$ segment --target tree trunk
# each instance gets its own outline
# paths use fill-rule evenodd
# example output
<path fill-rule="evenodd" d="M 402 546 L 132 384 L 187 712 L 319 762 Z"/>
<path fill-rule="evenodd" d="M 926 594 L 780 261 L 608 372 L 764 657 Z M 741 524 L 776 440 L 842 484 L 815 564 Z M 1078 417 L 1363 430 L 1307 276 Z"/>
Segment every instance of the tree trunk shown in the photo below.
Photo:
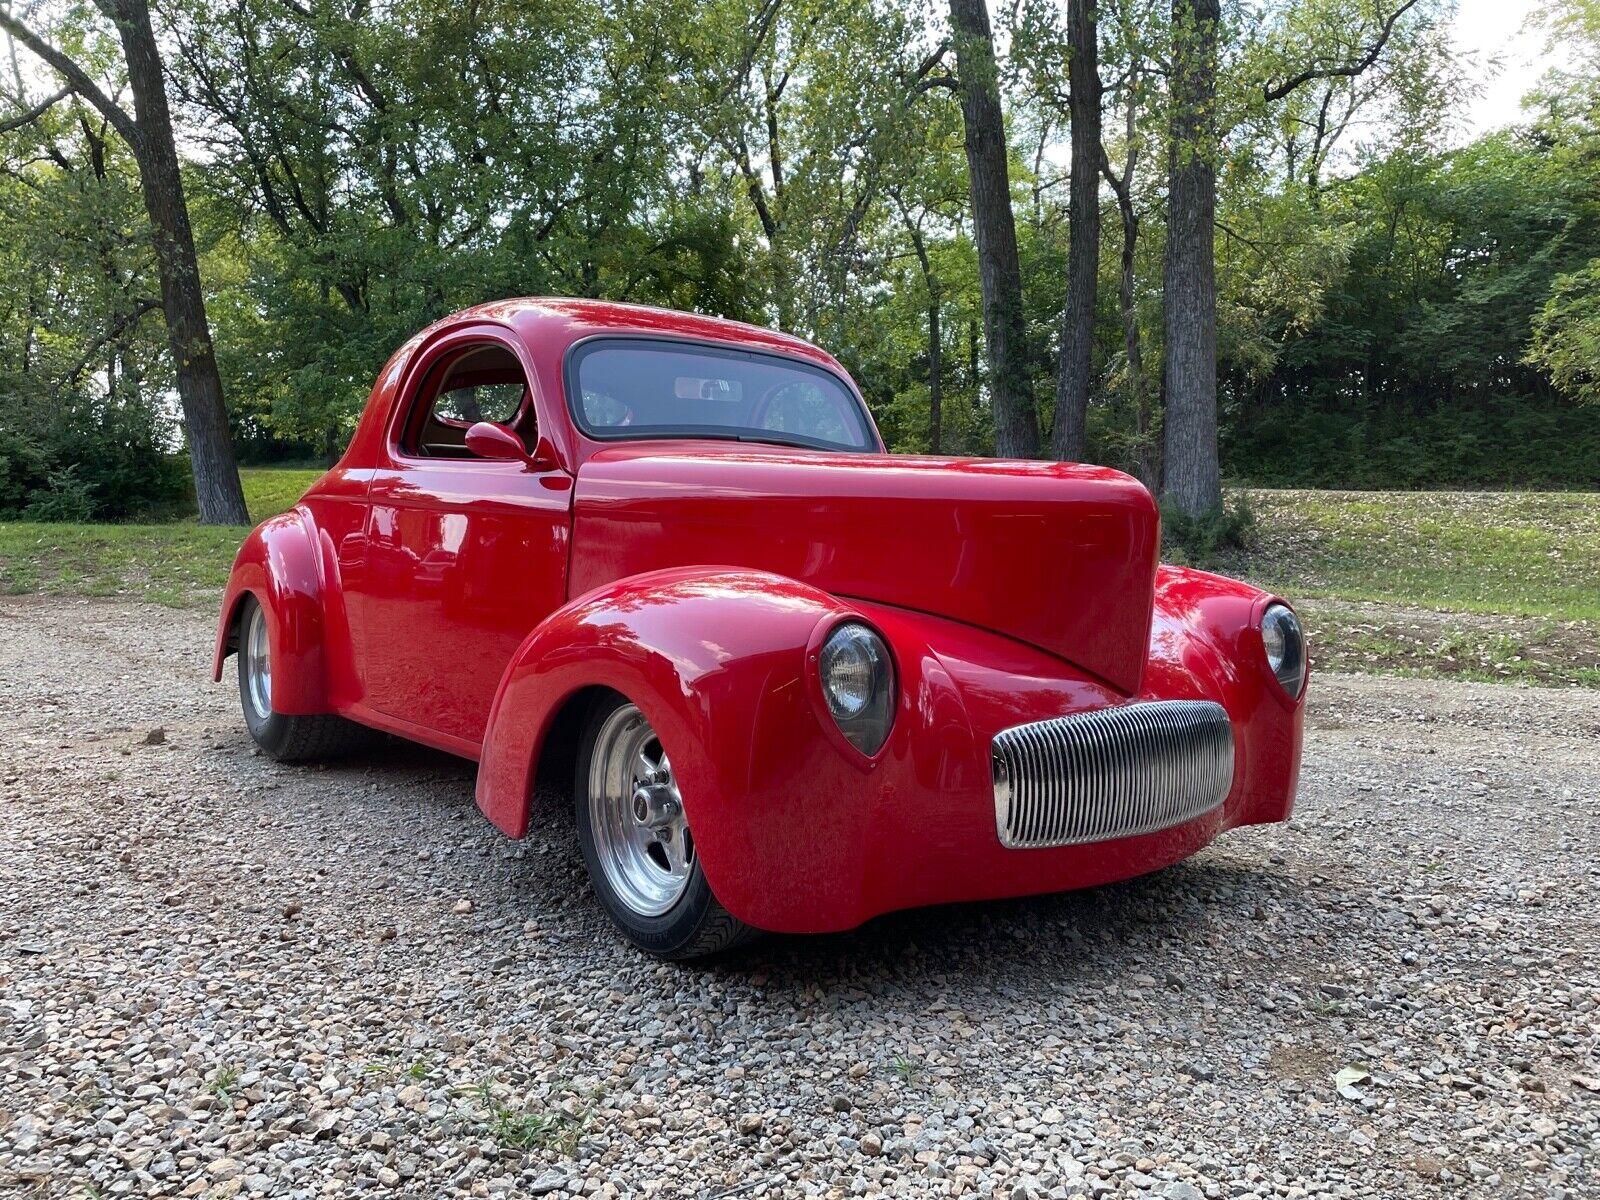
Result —
<path fill-rule="evenodd" d="M 152 29 L 146 0 L 119 0 L 115 12 L 128 70 L 139 137 L 133 148 L 140 170 L 142 192 L 151 226 L 169 339 L 202 524 L 250 524 L 239 477 L 221 383 L 207 321 L 194 244 L 178 162 L 159 51 Z"/>
<path fill-rule="evenodd" d="M 1216 191 L 1214 160 L 1216 136 L 1215 109 L 1217 28 L 1220 17 L 1220 0 L 1173 0 L 1173 68 L 1167 240 L 1163 277 L 1166 409 L 1165 422 L 1164 499 L 1186 515 L 1199 516 L 1221 507 L 1218 452 L 1214 235 Z"/>
<path fill-rule="evenodd" d="M 1138 322 L 1136 302 L 1136 259 L 1139 223 L 1131 202 L 1119 196 L 1119 210 L 1122 228 L 1122 243 L 1120 261 L 1119 306 L 1123 333 L 1129 391 L 1134 403 L 1139 444 L 1136 454 L 1136 469 L 1142 481 L 1153 490 L 1157 484 L 1157 448 L 1151 437 L 1153 414 L 1143 366 L 1141 335 Z"/>
<path fill-rule="evenodd" d="M 937 282 L 930 279 L 928 305 L 929 432 L 930 452 L 935 455 L 942 453 L 942 355 L 941 302 Z"/>
<path fill-rule="evenodd" d="M 1057 460 L 1076 461 L 1084 457 L 1087 408 L 1091 377 L 1100 242 L 1099 167 L 1102 150 L 1101 117 L 1101 85 L 1098 70 L 1096 0 L 1069 0 L 1068 14 L 1071 139 L 1069 221 L 1068 290 L 1063 318 L 1052 452 Z"/>
<path fill-rule="evenodd" d="M 1149 489 L 1158 491 L 1160 451 L 1152 436 L 1154 412 L 1143 363 L 1141 332 L 1137 314 L 1136 271 L 1140 220 L 1132 200 L 1140 155 L 1137 135 L 1136 68 L 1128 79 L 1128 102 L 1125 108 L 1125 145 L 1123 170 L 1120 176 L 1113 171 L 1108 157 L 1102 151 L 1100 167 L 1115 195 L 1121 226 L 1122 242 L 1120 256 L 1119 309 L 1123 333 L 1129 393 L 1134 405 L 1138 437 L 1134 469 Z"/>
<path fill-rule="evenodd" d="M 1005 132 L 992 34 L 985 0 L 950 0 L 950 15 L 957 61 L 975 239 L 977 248 L 997 455 L 1022 459 L 1035 456 L 1039 447 L 1038 421 L 1032 397 L 1019 259 L 1010 192 Z"/>

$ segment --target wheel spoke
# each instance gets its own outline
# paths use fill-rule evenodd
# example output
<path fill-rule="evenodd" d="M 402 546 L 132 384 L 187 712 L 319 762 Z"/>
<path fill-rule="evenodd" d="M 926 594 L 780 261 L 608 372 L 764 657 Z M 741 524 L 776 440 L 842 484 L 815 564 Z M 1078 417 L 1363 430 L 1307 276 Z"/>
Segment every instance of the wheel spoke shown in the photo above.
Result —
<path fill-rule="evenodd" d="M 658 839 L 667 857 L 669 873 L 675 878 L 680 878 L 687 874 L 688 866 L 688 848 L 685 841 L 685 830 L 680 818 L 658 832 Z"/>
<path fill-rule="evenodd" d="M 656 781 L 660 769 L 658 764 L 650 759 L 642 748 L 637 756 L 634 768 L 638 781 L 646 783 L 652 783 Z"/>

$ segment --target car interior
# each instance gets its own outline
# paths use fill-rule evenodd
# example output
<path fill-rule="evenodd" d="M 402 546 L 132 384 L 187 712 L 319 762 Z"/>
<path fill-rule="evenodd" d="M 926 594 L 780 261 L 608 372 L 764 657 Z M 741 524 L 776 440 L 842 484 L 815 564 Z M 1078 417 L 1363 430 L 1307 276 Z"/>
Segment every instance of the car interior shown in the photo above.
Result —
<path fill-rule="evenodd" d="M 427 373 L 400 440 L 403 452 L 414 457 L 477 460 L 465 444 L 466 431 L 477 421 L 490 421 L 510 428 L 530 451 L 537 443 L 537 425 L 532 396 L 520 364 L 510 351 L 499 345 L 474 346 L 444 358 Z"/>

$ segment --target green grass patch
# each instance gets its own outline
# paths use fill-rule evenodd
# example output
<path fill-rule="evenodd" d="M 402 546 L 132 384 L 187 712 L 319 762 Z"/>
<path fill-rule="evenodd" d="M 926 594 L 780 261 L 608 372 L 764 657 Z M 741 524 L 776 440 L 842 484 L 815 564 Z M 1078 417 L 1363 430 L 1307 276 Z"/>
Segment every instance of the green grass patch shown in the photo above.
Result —
<path fill-rule="evenodd" d="M 1255 521 L 1248 549 L 1223 553 L 1216 568 L 1280 593 L 1301 605 L 1310 626 L 1319 669 L 1374 671 L 1600 687 L 1600 493 L 1399 493 L 1251 490 L 1245 493 Z M 173 605 L 214 603 L 245 530 L 194 524 L 86 525 L 0 522 L 0 592 L 120 596 Z M 265 469 L 242 471 L 247 501 L 257 521 L 289 508 L 320 473 L 313 469 Z"/>
<path fill-rule="evenodd" d="M 202 526 L 192 521 L 163 524 L 88 524 L 0 522 L 0 592 L 129 597 L 174 606 L 211 601 L 225 584 L 234 555 L 248 530 L 241 527 Z M 241 473 L 247 504 L 257 521 L 289 509 L 321 472 L 314 470 L 245 469 Z"/>
<path fill-rule="evenodd" d="M 1449 611 L 1600 622 L 1600 493 L 1380 493 L 1252 490 L 1248 494 L 1256 516 L 1256 545 L 1249 551 L 1224 558 L 1221 568 L 1293 598 L 1380 602 Z"/>

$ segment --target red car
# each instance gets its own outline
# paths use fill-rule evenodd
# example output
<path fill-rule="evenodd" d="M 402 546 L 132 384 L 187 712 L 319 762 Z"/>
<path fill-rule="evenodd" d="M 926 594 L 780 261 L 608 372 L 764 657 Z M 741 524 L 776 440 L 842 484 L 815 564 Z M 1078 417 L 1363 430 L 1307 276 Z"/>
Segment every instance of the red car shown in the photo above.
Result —
<path fill-rule="evenodd" d="M 573 787 L 578 838 L 596 893 L 626 937 L 652 954 L 681 958 L 721 951 L 757 931 L 845 930 L 889 909 L 1080 888 L 1145 873 L 1189 856 L 1229 827 L 1288 818 L 1299 771 L 1307 655 L 1300 624 L 1285 602 L 1239 582 L 1158 562 L 1159 514 L 1144 486 L 1120 472 L 1088 465 L 888 455 L 857 389 L 833 357 L 796 338 L 728 321 L 612 303 L 521 299 L 481 306 L 436 323 L 401 348 L 381 373 L 346 455 L 291 510 L 256 527 L 237 555 L 218 625 L 214 673 L 234 651 L 246 726 L 263 751 L 283 761 L 330 755 L 374 728 L 478 761 L 476 803 L 511 838 L 551 815 L 532 803 L 539 781 Z"/>

